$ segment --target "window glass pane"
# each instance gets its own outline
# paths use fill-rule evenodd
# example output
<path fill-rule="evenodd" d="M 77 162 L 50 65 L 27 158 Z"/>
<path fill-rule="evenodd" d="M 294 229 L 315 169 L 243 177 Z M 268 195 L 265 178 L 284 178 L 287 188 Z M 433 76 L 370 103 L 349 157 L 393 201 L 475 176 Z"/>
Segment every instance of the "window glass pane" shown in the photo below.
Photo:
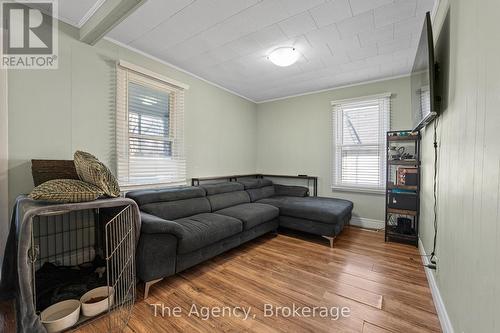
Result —
<path fill-rule="evenodd" d="M 379 106 L 377 102 L 376 104 L 370 104 L 359 106 L 352 106 L 346 105 L 343 109 L 342 115 L 343 115 L 343 145 L 369 144 L 378 143 L 379 137 Z"/>
<path fill-rule="evenodd" d="M 335 160 L 333 174 L 334 185 L 339 187 L 373 189 L 383 189 L 385 185 L 385 134 L 388 129 L 390 108 L 390 96 L 380 98 L 368 98 L 364 100 L 351 101 L 334 105 L 334 123 L 335 151 Z"/>
<path fill-rule="evenodd" d="M 168 92 L 159 90 L 133 82 L 129 82 L 128 87 L 128 106 L 129 116 L 128 121 L 129 135 L 129 152 L 131 156 L 168 157 L 172 155 L 172 143 L 169 137 L 169 126 L 170 114 L 169 103 L 170 97 Z"/>

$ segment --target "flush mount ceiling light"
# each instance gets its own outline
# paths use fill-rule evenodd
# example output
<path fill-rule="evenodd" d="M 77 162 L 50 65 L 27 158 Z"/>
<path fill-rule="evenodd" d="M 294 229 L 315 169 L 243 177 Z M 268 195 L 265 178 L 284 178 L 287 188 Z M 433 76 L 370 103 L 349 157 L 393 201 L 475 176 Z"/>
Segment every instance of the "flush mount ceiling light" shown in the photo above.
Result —
<path fill-rule="evenodd" d="M 275 49 L 269 54 L 268 59 L 274 64 L 278 66 L 283 67 L 289 66 L 295 63 L 298 59 L 300 55 L 298 51 L 293 47 L 280 47 Z"/>

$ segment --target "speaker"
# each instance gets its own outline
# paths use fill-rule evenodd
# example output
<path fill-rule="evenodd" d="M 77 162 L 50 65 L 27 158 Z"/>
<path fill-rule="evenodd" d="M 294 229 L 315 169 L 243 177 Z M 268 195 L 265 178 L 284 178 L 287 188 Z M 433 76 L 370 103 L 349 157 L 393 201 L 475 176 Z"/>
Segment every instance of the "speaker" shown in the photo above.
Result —
<path fill-rule="evenodd" d="M 417 195 L 413 193 L 399 193 L 389 192 L 388 201 L 388 206 L 389 208 L 405 210 L 417 210 Z"/>

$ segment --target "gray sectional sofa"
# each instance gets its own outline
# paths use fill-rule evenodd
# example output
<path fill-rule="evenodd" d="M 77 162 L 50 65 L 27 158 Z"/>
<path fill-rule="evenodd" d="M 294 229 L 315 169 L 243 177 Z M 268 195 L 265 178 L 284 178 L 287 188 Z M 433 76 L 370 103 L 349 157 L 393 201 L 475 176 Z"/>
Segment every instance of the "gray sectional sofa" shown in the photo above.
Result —
<path fill-rule="evenodd" d="M 297 186 L 286 186 L 274 184 L 269 179 L 251 179 L 233 182 L 176 188 L 144 190 L 128 192 L 126 196 L 136 201 L 141 211 L 142 228 L 137 250 L 137 276 L 146 283 L 144 296 L 147 297 L 150 286 L 163 278 L 177 273 L 266 233 L 276 232 L 279 226 L 319 235 L 329 239 L 332 247 L 333 240 L 350 220 L 353 205 L 350 201 L 332 198 L 308 197 L 308 188 Z"/>

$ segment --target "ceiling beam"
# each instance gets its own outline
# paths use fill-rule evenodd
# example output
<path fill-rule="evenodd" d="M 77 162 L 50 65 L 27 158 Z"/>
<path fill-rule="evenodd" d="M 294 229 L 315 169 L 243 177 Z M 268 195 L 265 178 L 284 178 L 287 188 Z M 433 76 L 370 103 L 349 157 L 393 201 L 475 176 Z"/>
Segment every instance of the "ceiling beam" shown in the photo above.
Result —
<path fill-rule="evenodd" d="M 106 0 L 84 24 L 80 29 L 80 41 L 93 45 L 97 43 L 108 32 L 145 2 L 147 0 Z"/>

